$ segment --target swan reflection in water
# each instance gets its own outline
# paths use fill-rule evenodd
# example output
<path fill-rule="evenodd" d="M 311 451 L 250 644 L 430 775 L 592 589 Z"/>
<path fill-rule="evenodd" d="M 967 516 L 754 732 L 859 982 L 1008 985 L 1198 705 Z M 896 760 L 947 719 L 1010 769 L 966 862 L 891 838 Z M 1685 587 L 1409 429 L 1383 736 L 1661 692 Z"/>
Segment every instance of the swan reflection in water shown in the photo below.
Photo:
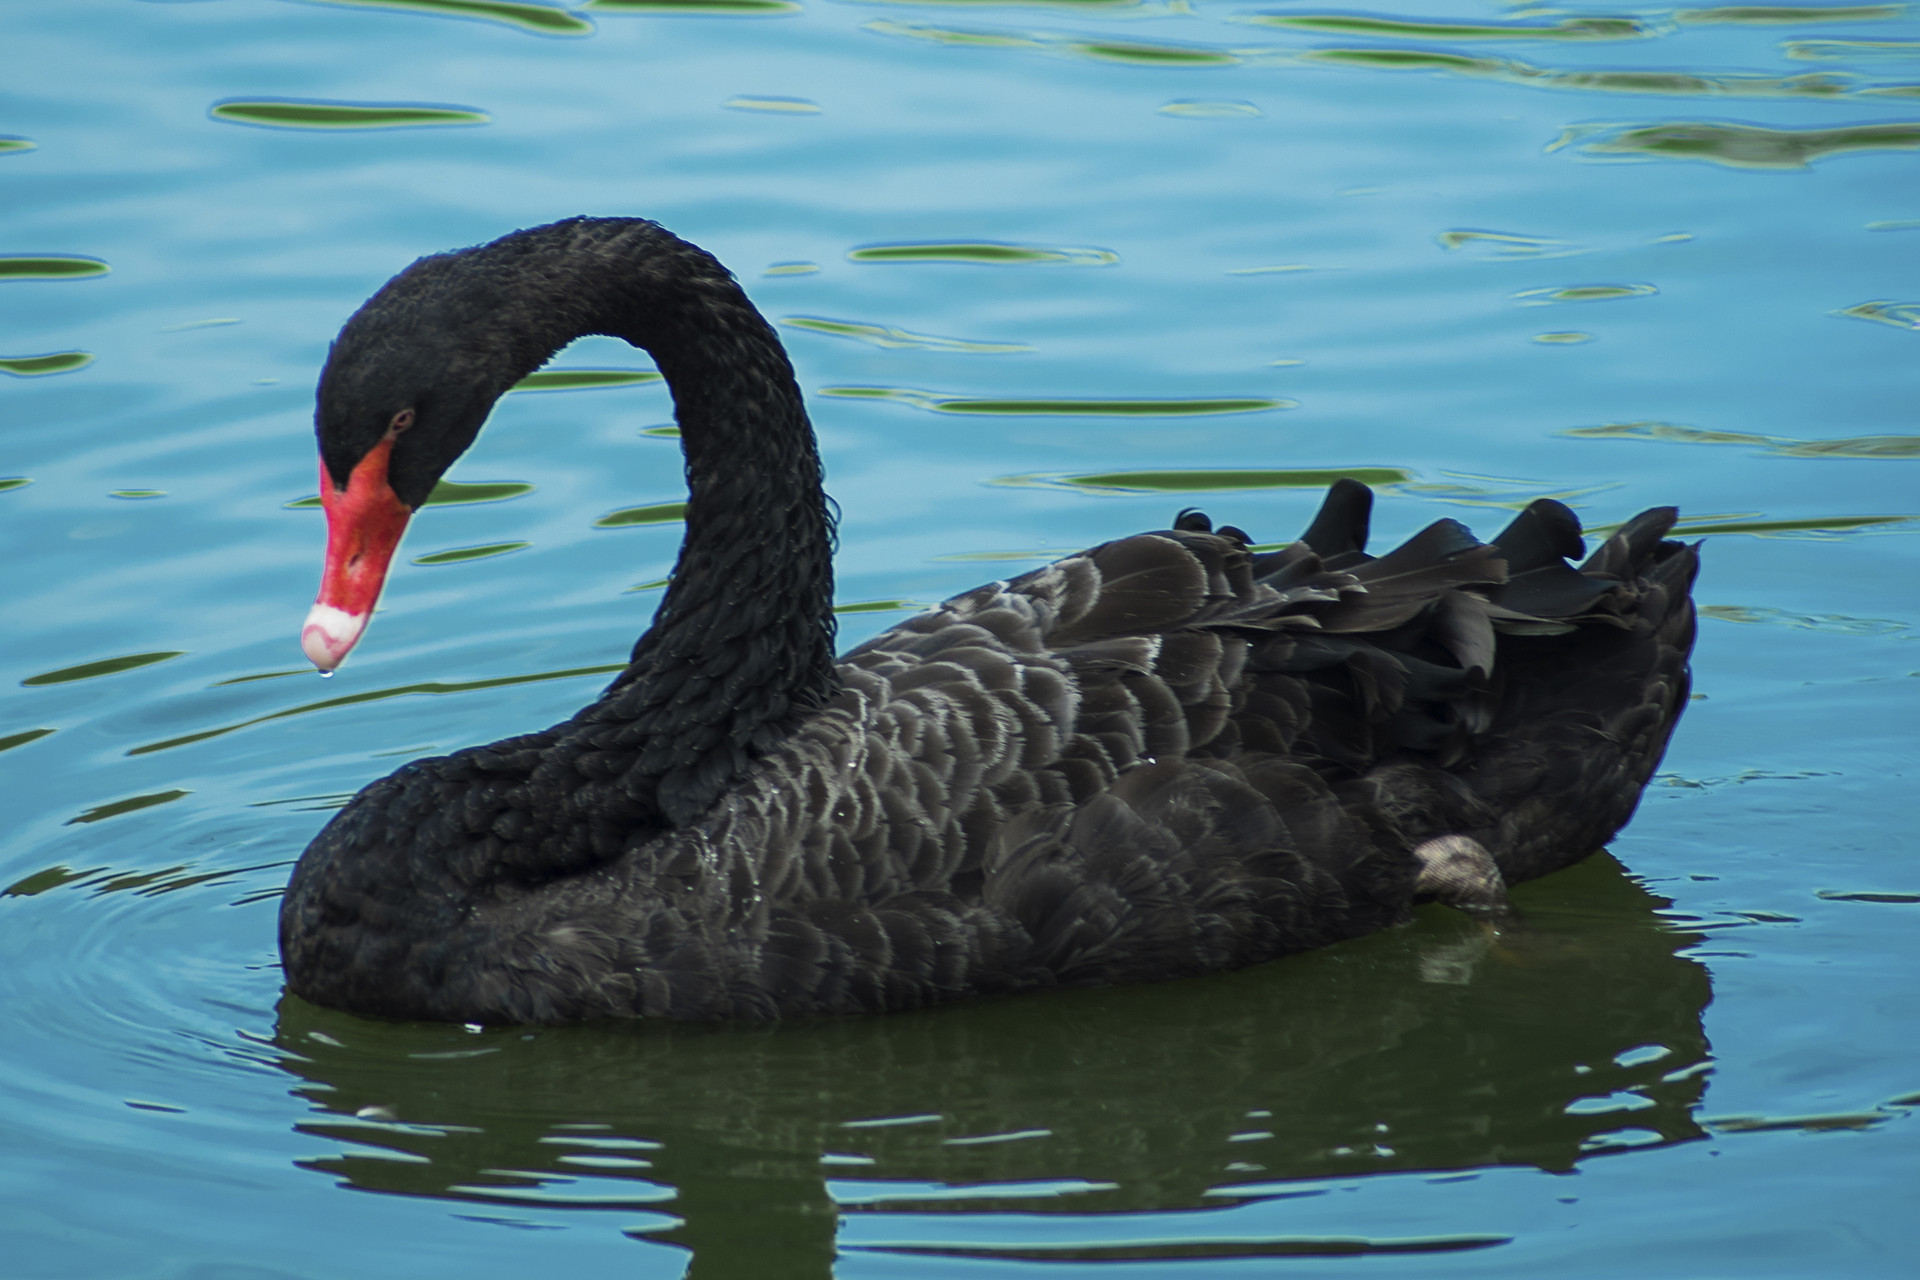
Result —
<path fill-rule="evenodd" d="M 843 1214 L 959 1214 L 924 1243 L 886 1245 L 891 1252 L 1006 1259 L 1206 1258 L 1351 1254 L 1370 1246 L 1357 1238 L 1222 1239 L 1218 1217 L 1249 1198 L 1287 1194 L 1290 1184 L 1386 1172 L 1461 1171 L 1509 1164 L 1565 1172 L 1580 1162 L 1703 1137 L 1693 1118 L 1711 1061 L 1700 1017 L 1711 995 L 1707 970 L 1681 953 L 1701 939 L 1660 919 L 1664 906 L 1603 853 L 1514 892 L 1525 924 L 1500 934 L 1463 915 L 1430 905 L 1412 925 L 1245 971 L 1157 985 L 1040 994 L 871 1019 L 823 1019 L 771 1025 L 608 1024 L 469 1032 L 443 1025 L 376 1023 L 284 998 L 277 1030 L 283 1065 L 315 1110 L 295 1127 L 341 1145 L 304 1166 L 359 1190 L 459 1201 L 462 1216 L 507 1224 L 609 1225 L 691 1251 L 690 1277 L 830 1277 Z M 966 1245 L 968 1214 L 1080 1214 L 1088 1229 L 1069 1247 Z M 1120 1222 L 1103 1234 L 1099 1214 L 1191 1214 L 1186 1241 L 1144 1245 Z M 1378 1241 L 1392 1251 L 1499 1246 L 1503 1236 Z"/>

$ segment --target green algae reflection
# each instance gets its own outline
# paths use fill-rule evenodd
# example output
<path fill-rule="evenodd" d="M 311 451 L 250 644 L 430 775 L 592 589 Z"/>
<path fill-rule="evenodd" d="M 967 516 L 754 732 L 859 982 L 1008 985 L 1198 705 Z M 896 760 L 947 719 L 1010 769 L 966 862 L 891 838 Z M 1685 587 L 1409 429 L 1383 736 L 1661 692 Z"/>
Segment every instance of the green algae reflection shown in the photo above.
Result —
<path fill-rule="evenodd" d="M 1457 228 L 1438 233 L 1435 241 L 1448 252 L 1468 251 L 1475 256 L 1501 259 L 1526 257 L 1531 258 L 1566 256 L 1583 252 L 1582 246 L 1555 239 L 1468 228 Z"/>
<path fill-rule="evenodd" d="M 994 480 L 994 484 L 1018 487 L 1042 485 L 1093 493 L 1189 493 L 1326 487 L 1340 479 L 1351 479 L 1370 486 L 1391 486 L 1412 480 L 1412 471 L 1393 467 L 1354 467 L 1350 468 L 1188 470 L 1139 471 L 1051 476 L 1010 476 Z"/>
<path fill-rule="evenodd" d="M 68 826 L 89 821 L 98 821 L 153 808 L 158 804 L 170 804 L 183 796 L 190 796 L 193 791 L 157 791 L 143 796 L 128 796 L 123 800 L 114 800 L 109 804 L 97 804 L 76 818 L 67 819 Z"/>
<path fill-rule="evenodd" d="M 291 865 L 288 860 L 250 866 L 195 872 L 192 864 L 176 864 L 154 871 L 119 871 L 107 866 L 75 869 L 61 863 L 35 872 L 0 891 L 0 896 L 33 896 L 63 887 L 86 888 L 97 894 L 130 891 L 148 897 Z M 180 798 L 191 792 L 180 791 L 133 798 L 132 807 L 101 806 L 69 822 L 93 821 Z M 146 1103 L 149 1109 L 175 1111 L 180 1109 Z M 283 891 L 277 889 L 267 896 L 274 896 Z M 132 802 L 115 802 L 124 806 Z"/>
<path fill-rule="evenodd" d="M 917 610 L 924 608 L 922 604 L 909 600 L 890 599 L 839 604 L 833 605 L 833 612 L 837 615 L 852 615 Z"/>
<path fill-rule="evenodd" d="M 1568 17 L 1552 23 L 1492 23 L 1417 21 L 1360 14 L 1308 14 L 1263 12 L 1234 16 L 1236 22 L 1314 32 L 1390 39 L 1496 41 L 1614 41 L 1644 38 L 1654 34 L 1644 23 L 1629 17 Z"/>
<path fill-rule="evenodd" d="M 413 558 L 410 562 L 417 566 L 433 566 L 464 562 L 503 555 L 529 547 L 532 543 L 524 541 L 515 541 L 450 549 Z"/>
<path fill-rule="evenodd" d="M 6 492 L 27 486 L 34 482 L 29 477 L 0 477 L 0 493 Z"/>
<path fill-rule="evenodd" d="M 35 377 L 70 372 L 84 367 L 92 362 L 94 357 L 91 353 L 83 351 L 70 351 L 33 356 L 11 357 L 0 357 L 0 373 L 18 377 Z"/>
<path fill-rule="evenodd" d="M 257 725 L 308 713 L 411 695 L 443 695 L 585 676 L 611 674 L 625 669 L 625 664 L 616 663 L 472 681 L 429 681 L 325 699 L 199 732 L 130 748 L 125 755 L 139 756 L 197 743 Z"/>
<path fill-rule="evenodd" d="M 66 255 L 54 256 L 11 256 L 0 256 L 0 280 L 44 280 L 84 278 L 107 274 L 110 270 L 108 264 L 96 258 Z"/>
<path fill-rule="evenodd" d="M 1702 605 L 1697 609 L 1700 616 L 1733 623 L 1772 625 L 1839 635 L 1874 636 L 1898 634 L 1910 630 L 1909 624 L 1887 619 L 1858 618 L 1839 614 L 1806 615 L 1768 607 L 1722 605 Z"/>
<path fill-rule="evenodd" d="M 779 323 L 787 327 L 864 342 L 885 349 L 912 348 L 961 353 L 1011 353 L 1028 352 L 1034 349 L 1028 344 L 982 342 L 915 333 L 890 326 L 804 315 L 783 317 Z"/>
<path fill-rule="evenodd" d="M 657 371 L 619 368 L 543 369 L 527 376 L 511 388 L 511 392 L 538 392 L 598 389 L 655 383 L 664 380 Z"/>
<path fill-rule="evenodd" d="M 1202 120 L 1259 118 L 1264 114 L 1256 104 L 1240 100 L 1219 100 L 1179 99 L 1168 102 L 1157 108 L 1158 113 L 1176 118 Z"/>
<path fill-rule="evenodd" d="M 310 0 L 331 6 L 395 11 L 428 15 L 475 19 L 499 23 L 532 33 L 553 36 L 588 36 L 596 30 L 592 23 L 561 8 L 538 4 L 516 3 L 511 0 Z"/>
<path fill-rule="evenodd" d="M 1844 75 L 1823 72 L 1784 77 L 1743 73 L 1703 74 L 1669 71 L 1541 67 L 1518 60 L 1416 49 L 1327 48 L 1304 51 L 1296 56 L 1299 61 L 1395 71 L 1435 71 L 1547 89 L 1651 95 L 1835 99 L 1854 93 L 1854 80 Z M 1863 91 L 1882 94 L 1904 92 L 1904 85 Z"/>
<path fill-rule="evenodd" d="M 1659 292 L 1654 285 L 1641 284 L 1637 285 L 1594 285 L 1538 288 L 1520 291 L 1509 296 L 1527 305 L 1574 302 L 1579 303 L 1614 300 L 1654 295 Z"/>
<path fill-rule="evenodd" d="M 523 482 L 457 482 L 443 479 L 438 481 L 423 506 L 467 505 L 508 500 L 533 492 L 535 488 L 534 484 Z M 286 504 L 286 509 L 316 509 L 324 506 L 317 493 Z"/>
<path fill-rule="evenodd" d="M 1722 534 L 1747 534 L 1757 536 L 1787 536 L 1826 537 L 1869 530 L 1890 531 L 1920 523 L 1920 516 L 1846 516 L 1819 518 L 1781 519 L 1747 518 L 1730 520 L 1716 517 L 1684 518 L 1675 525 L 1674 533 L 1679 536 Z"/>
<path fill-rule="evenodd" d="M 0 753 L 22 746 L 53 734 L 57 730 L 50 728 L 37 728 L 0 737 Z"/>
<path fill-rule="evenodd" d="M 1295 408 L 1298 402 L 1267 398 L 1148 399 L 1033 399 L 960 397 L 904 388 L 847 386 L 822 388 L 819 394 L 825 397 L 891 401 L 939 413 L 1003 416 L 1189 417 L 1222 415 Z"/>
<path fill-rule="evenodd" d="M 778 114 L 811 115 L 823 113 L 818 103 L 808 99 L 783 96 L 759 96 L 739 95 L 722 104 L 724 108 L 732 110 Z"/>
<path fill-rule="evenodd" d="M 1834 6 L 1734 6 L 1676 11 L 1672 16 L 1678 22 L 1689 25 L 1782 25 L 1812 22 L 1879 21 L 1895 20 L 1907 15 L 1908 5 Z"/>
<path fill-rule="evenodd" d="M 64 825 L 86 824 L 171 802 L 192 794 L 189 790 L 175 789 L 166 791 L 130 797 L 90 808 L 70 820 Z"/>
<path fill-rule="evenodd" d="M 1920 302 L 1902 302 L 1891 300 L 1874 300 L 1843 309 L 1834 313 L 1840 316 L 1865 320 L 1911 331 L 1920 331 Z"/>
<path fill-rule="evenodd" d="M 469 126 L 489 123 L 492 117 L 478 109 L 412 104 L 388 104 L 289 99 L 234 99 L 216 103 L 208 112 L 213 118 L 233 123 L 272 128 L 337 131 L 446 126 Z"/>
<path fill-rule="evenodd" d="M 1118 253 L 1098 248 L 1038 246 L 994 242 L 904 242 L 874 244 L 853 249 L 847 254 L 848 260 L 859 263 L 957 263 L 995 265 L 1046 265 L 1105 266 L 1119 263 Z"/>
<path fill-rule="evenodd" d="M 1688 444 L 1752 445 L 1784 457 L 1868 460 L 1920 459 L 1920 436 L 1884 435 L 1808 441 L 1793 438 L 1727 431 L 1709 430 L 1658 421 L 1635 421 L 1569 429 L 1561 434 L 1575 438 L 1623 439 Z"/>
<path fill-rule="evenodd" d="M 0 155 L 23 153 L 37 149 L 37 144 L 30 139 L 14 136 L 0 136 Z"/>
<path fill-rule="evenodd" d="M 39 687 L 68 683 L 112 675 L 149 666 L 185 655 L 185 651 L 157 651 L 109 658 L 49 671 L 23 679 L 20 684 L 25 687 Z"/>
<path fill-rule="evenodd" d="M 1827 129 L 1778 129 L 1722 122 L 1670 122 L 1606 127 L 1594 133 L 1585 125 L 1568 130 L 1548 151 L 1579 141 L 1581 151 L 1590 155 L 1615 155 L 1680 160 L 1696 160 L 1747 169 L 1799 169 L 1825 157 L 1877 150 L 1920 150 L 1920 122 L 1871 124 Z"/>
<path fill-rule="evenodd" d="M 1920 41 L 1908 40 L 1871 41 L 1867 40 L 1814 39 L 1786 41 L 1781 46 L 1786 57 L 1798 60 L 1853 60 L 1861 58 L 1920 58 Z"/>
<path fill-rule="evenodd" d="M 774 16 L 801 12 L 803 6 L 790 0 L 589 0 L 579 11 L 600 15 L 615 16 L 627 15 L 640 16 L 651 15 Z"/>
<path fill-rule="evenodd" d="M 670 523 L 684 519 L 686 502 L 673 502 L 615 510 L 594 521 L 593 528 L 617 528 Z"/>

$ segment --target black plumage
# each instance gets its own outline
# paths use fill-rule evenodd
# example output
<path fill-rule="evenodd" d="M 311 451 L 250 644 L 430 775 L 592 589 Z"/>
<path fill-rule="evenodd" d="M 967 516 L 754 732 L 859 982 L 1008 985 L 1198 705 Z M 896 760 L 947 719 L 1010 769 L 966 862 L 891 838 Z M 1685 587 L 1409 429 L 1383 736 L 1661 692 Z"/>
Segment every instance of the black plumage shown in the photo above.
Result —
<path fill-rule="evenodd" d="M 612 333 L 650 351 L 675 395 L 690 488 L 684 549 L 656 619 L 611 687 L 569 720 L 537 733 L 414 763 L 364 789 L 312 842 L 295 872 L 281 911 L 281 945 L 290 989 L 313 1002 L 378 1015 L 491 1023 L 619 1016 L 715 1018 L 897 1010 L 967 995 L 1166 978 L 1248 965 L 1400 922 L 1422 895 L 1494 907 L 1450 886 L 1520 880 L 1564 866 L 1599 848 L 1630 816 L 1687 697 L 1695 549 L 1665 540 L 1673 510 L 1644 512 L 1575 569 L 1580 525 L 1560 503 L 1537 501 L 1490 544 L 1445 519 L 1378 559 L 1365 554 L 1370 492 L 1339 482 L 1302 540 L 1268 553 L 1197 513 L 951 599 L 832 660 L 831 525 L 811 429 L 778 339 L 717 261 L 645 220 L 574 219 L 413 264 L 348 321 L 322 375 L 317 423 L 323 464 L 341 485 L 402 409 L 419 417 L 392 445 L 392 491 L 412 507 L 473 439 L 495 398 L 579 334 Z"/>

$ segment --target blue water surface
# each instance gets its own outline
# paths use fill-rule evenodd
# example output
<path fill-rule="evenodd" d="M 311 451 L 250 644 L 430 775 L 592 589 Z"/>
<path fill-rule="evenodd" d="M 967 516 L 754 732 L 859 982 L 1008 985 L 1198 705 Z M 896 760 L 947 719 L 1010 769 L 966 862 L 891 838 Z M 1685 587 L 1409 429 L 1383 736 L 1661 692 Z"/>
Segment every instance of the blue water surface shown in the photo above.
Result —
<path fill-rule="evenodd" d="M 494 4 L 481 0 L 65 0 L 8 7 L 0 111 L 0 887 L 0 1270 L 13 1277 L 205 1279 L 408 1275 L 1053 1276 L 1891 1277 L 1912 1274 L 1920 1096 L 1920 874 L 1911 855 L 1919 657 L 1920 27 L 1909 8 L 1555 9 L 1409 0 L 1389 15 L 1257 0 Z M 789 342 L 842 511 L 842 637 L 856 642 L 917 606 L 1200 505 L 1271 543 L 1298 533 L 1330 471 L 1373 472 L 1383 541 L 1451 515 L 1490 533 L 1533 497 L 1560 496 L 1596 527 L 1672 502 L 1705 540 L 1695 699 L 1636 821 L 1607 854 L 1517 892 L 1529 927 L 1497 938 L 1437 907 L 1393 933 L 1217 979 L 792 1027 L 470 1029 L 369 1024 L 283 998 L 273 936 L 278 889 L 331 808 L 405 759 L 551 723 L 591 696 L 652 614 L 680 525 L 596 521 L 684 494 L 662 385 L 512 393 L 451 481 L 513 484 L 423 511 L 368 640 L 336 680 L 314 678 L 295 646 L 322 549 L 309 406 L 328 341 L 360 301 L 412 258 L 577 213 L 651 216 L 725 260 Z M 649 370 L 623 343 L 584 339 L 553 367 Z"/>

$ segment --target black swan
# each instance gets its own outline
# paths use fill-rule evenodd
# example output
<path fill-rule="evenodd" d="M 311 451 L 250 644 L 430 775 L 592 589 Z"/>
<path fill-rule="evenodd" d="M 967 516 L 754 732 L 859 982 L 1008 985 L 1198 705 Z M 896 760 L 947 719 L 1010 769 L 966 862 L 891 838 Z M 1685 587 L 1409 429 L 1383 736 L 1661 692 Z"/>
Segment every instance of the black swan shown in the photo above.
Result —
<path fill-rule="evenodd" d="M 1536 501 L 1489 545 L 1444 519 L 1382 557 L 1364 553 L 1371 491 L 1340 481 L 1300 541 L 1265 554 L 1198 513 L 958 596 L 833 659 L 830 517 L 813 436 L 788 359 L 773 331 L 716 259 L 646 220 L 576 218 L 415 262 L 347 321 L 320 376 L 316 422 L 329 533 L 323 582 L 301 642 L 320 669 L 337 668 L 363 632 L 408 517 L 477 434 L 496 398 L 580 334 L 612 334 L 652 353 L 674 396 L 690 489 L 684 543 L 664 600 L 623 673 L 590 705 L 554 728 L 410 764 L 361 790 L 304 851 L 282 903 L 280 942 L 289 989 L 312 1002 L 369 1015 L 493 1024 L 608 1017 L 747 1018 L 900 1010 L 970 995 L 1170 978 L 1250 965 L 1398 923 L 1425 897 L 1498 913 L 1507 884 L 1561 868 L 1597 849 L 1628 819 L 1688 697 L 1697 548 L 1666 540 L 1675 511 L 1650 509 L 1618 529 L 1576 570 L 1581 526 L 1561 503 Z"/>

